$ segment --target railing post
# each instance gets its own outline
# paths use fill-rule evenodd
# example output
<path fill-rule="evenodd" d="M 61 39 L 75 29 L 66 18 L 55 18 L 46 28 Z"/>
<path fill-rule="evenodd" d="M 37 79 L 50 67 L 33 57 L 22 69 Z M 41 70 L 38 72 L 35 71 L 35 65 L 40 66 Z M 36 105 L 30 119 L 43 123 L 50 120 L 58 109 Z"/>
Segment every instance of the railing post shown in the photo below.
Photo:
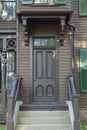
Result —
<path fill-rule="evenodd" d="M 73 100 L 73 105 L 74 109 L 73 107 L 74 113 L 74 120 L 73 124 L 74 126 L 74 130 L 80 130 L 80 121 L 79 116 L 78 103 L 78 97 L 74 97 Z"/>
<path fill-rule="evenodd" d="M 14 130 L 13 127 L 13 96 L 9 95 L 8 96 L 8 107 L 7 120 L 7 130 Z"/>

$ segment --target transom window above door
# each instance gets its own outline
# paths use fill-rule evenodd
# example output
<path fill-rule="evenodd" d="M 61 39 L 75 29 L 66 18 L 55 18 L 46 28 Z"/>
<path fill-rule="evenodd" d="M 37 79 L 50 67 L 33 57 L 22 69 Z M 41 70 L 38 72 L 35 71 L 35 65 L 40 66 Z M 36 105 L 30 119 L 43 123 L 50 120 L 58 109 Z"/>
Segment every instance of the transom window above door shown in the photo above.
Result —
<path fill-rule="evenodd" d="M 22 0 L 22 4 L 66 4 L 66 0 Z"/>
<path fill-rule="evenodd" d="M 34 47 L 54 47 L 55 45 L 55 38 L 53 37 L 43 37 L 37 38 L 39 37 L 35 38 L 34 39 Z"/>

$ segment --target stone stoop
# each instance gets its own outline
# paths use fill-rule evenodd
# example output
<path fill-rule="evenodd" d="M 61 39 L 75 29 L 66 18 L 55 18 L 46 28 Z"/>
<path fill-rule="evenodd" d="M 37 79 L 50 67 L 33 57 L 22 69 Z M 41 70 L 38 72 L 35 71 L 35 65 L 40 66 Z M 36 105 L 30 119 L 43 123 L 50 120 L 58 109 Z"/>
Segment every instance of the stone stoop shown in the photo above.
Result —
<path fill-rule="evenodd" d="M 70 118 L 69 112 L 67 111 L 19 111 L 17 122 L 17 125 L 15 130 L 29 130 L 27 129 L 32 130 L 72 130 Z"/>

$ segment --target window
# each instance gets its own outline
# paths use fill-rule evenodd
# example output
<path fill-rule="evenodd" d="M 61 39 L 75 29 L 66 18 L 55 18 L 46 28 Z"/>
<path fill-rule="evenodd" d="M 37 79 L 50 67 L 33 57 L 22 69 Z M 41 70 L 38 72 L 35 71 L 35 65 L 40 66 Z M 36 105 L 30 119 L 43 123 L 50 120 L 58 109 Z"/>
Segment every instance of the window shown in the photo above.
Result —
<path fill-rule="evenodd" d="M 22 0 L 22 4 L 66 4 L 66 0 Z"/>
<path fill-rule="evenodd" d="M 15 74 L 16 70 L 16 53 L 13 51 L 9 51 L 7 54 L 8 61 L 7 62 L 7 75 L 6 73 L 7 80 L 6 78 L 7 82 L 6 80 L 6 85 L 8 89 L 8 92 L 11 90 L 13 82 L 13 75 Z"/>
<path fill-rule="evenodd" d="M 87 0 L 79 0 L 79 15 L 82 16 L 87 16 Z"/>
<path fill-rule="evenodd" d="M 81 92 L 87 92 L 87 48 L 81 48 L 80 51 L 80 80 Z"/>
<path fill-rule="evenodd" d="M 48 46 L 54 47 L 55 45 L 55 39 L 53 38 L 34 38 L 34 47 L 50 47 Z"/>
<path fill-rule="evenodd" d="M 7 63 L 6 67 L 7 65 L 6 70 L 6 86 L 8 93 L 10 92 L 12 87 L 13 81 L 13 75 L 15 74 L 16 70 L 16 52 L 14 51 L 11 51 L 7 52 Z M 2 76 L 3 74 L 3 63 L 2 65 Z M 3 82 L 3 77 L 2 79 L 2 84 Z M 2 85 L 3 87 L 3 84 Z"/>
<path fill-rule="evenodd" d="M 16 38 L 5 38 L 5 39 L 0 41 L 0 44 L 2 44 L 0 47 L 0 52 L 1 50 L 0 54 L 1 52 L 0 66 L 0 73 L 1 71 L 0 76 L 1 83 L 0 86 L 1 84 L 0 88 L 2 86 L 3 89 L 3 81 L 4 75 L 3 77 L 4 71 L 3 64 L 4 66 L 3 62 L 4 62 L 3 52 L 3 48 L 6 48 L 7 52 L 6 53 L 7 56 L 6 57 L 7 61 L 6 66 L 6 86 L 8 94 L 9 94 L 9 93 L 11 90 L 13 82 L 13 76 L 16 72 Z"/>
<path fill-rule="evenodd" d="M 16 7 L 16 1 L 14 0 L 3 0 L 2 3 L 2 17 L 1 15 L 3 21 L 4 20 L 15 20 L 15 15 L 16 17 L 15 13 Z"/>

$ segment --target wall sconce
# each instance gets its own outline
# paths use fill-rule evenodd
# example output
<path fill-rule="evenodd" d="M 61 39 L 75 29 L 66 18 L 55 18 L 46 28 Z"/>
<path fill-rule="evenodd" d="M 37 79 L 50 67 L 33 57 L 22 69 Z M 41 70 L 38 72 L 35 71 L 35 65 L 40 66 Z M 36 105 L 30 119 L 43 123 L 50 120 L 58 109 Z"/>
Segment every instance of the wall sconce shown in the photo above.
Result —
<path fill-rule="evenodd" d="M 64 46 L 64 32 L 62 30 L 60 33 L 60 37 L 59 42 L 60 42 L 60 46 Z"/>

